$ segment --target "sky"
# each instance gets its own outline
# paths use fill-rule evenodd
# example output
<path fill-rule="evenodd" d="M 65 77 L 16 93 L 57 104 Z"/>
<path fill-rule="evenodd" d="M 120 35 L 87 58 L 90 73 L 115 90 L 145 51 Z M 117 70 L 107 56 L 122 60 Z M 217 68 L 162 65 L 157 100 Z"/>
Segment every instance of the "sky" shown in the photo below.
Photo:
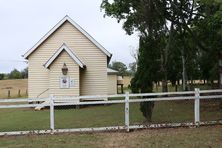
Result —
<path fill-rule="evenodd" d="M 85 30 L 96 40 L 103 46 L 111 53 L 113 54 L 112 61 L 121 61 L 127 65 L 135 60 L 131 55 L 132 51 L 138 48 L 138 37 L 136 33 L 130 36 L 122 29 L 122 24 L 117 22 L 115 18 L 105 17 L 104 19 L 104 12 L 100 10 L 100 5 L 102 0 L 0 0 L 0 16 L 1 20 L 0 25 L 0 40 L 1 44 L 0 49 L 0 73 L 5 73 L 9 72 L 16 67 L 19 71 L 27 66 L 27 64 L 22 56 L 21 56 L 43 37 L 48 31 L 66 15 L 68 15 Z"/>

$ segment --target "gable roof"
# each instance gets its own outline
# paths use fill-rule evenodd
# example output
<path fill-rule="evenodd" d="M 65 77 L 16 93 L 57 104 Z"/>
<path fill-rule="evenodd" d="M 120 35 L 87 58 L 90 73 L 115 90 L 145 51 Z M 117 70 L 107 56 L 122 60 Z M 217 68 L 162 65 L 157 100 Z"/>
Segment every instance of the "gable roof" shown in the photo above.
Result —
<path fill-rule="evenodd" d="M 65 44 L 63 44 L 53 55 L 44 65 L 45 68 L 49 68 L 49 67 L 55 60 L 60 54 L 61 52 L 65 50 L 74 61 L 82 68 L 86 67 L 85 66 L 85 65 L 77 56 L 70 48 L 67 48 L 69 47 Z"/>
<path fill-rule="evenodd" d="M 56 24 L 53 28 L 38 41 L 34 46 L 23 55 L 23 56 L 26 60 L 30 54 L 31 55 L 45 40 L 52 34 L 61 26 L 67 21 L 70 23 L 76 28 L 84 35 L 96 46 L 105 54 L 110 58 L 111 58 L 112 54 L 110 53 L 101 45 L 90 35 L 81 27 L 75 22 L 67 15 L 64 18 Z"/>

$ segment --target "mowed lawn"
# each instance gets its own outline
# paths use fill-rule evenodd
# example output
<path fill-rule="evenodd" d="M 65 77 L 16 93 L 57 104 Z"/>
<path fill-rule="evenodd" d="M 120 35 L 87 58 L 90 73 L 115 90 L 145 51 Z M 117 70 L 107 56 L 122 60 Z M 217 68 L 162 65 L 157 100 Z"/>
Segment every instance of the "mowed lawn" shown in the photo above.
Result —
<path fill-rule="evenodd" d="M 24 147 L 48 147 L 59 148 L 63 147 L 70 148 L 83 148 L 87 147 L 94 148 L 117 148 L 121 147 L 126 148 L 156 148 L 160 147 L 181 148 L 195 148 L 199 147 L 204 148 L 222 148 L 222 125 L 217 125 L 219 126 L 214 126 L 194 128 L 171 128 L 163 129 L 143 130 L 133 131 L 129 133 L 123 132 L 113 132 L 91 133 L 72 133 L 68 134 L 48 135 L 38 135 L 18 136 L 0 137 L 0 147 L 7 147 L 11 148 Z"/>
<path fill-rule="evenodd" d="M 115 132 L 72 134 L 44 135 L 13 136 L 5 137 L 0 137 L 0 147 L 221 147 L 222 143 L 222 126 L 211 126 L 213 127 L 188 128 L 166 129 L 144 130 L 140 130 L 127 133 L 121 131 Z M 98 127 L 124 125 L 124 104 L 113 104 L 111 105 L 80 106 L 77 110 L 75 106 L 55 108 L 55 129 L 72 128 Z M 49 108 L 40 111 L 36 111 L 32 108 L 21 108 L 19 109 L 0 109 L 0 132 L 12 131 L 35 130 L 40 130 L 49 129 Z M 155 102 L 155 107 L 153 112 L 152 123 L 188 122 L 192 122 L 194 117 L 193 111 L 194 109 L 194 101 L 189 101 L 185 100 L 183 101 L 159 101 Z M 214 100 L 208 101 L 209 100 L 203 101 L 201 99 L 200 116 L 201 121 L 222 120 L 222 111 L 219 107 L 219 101 Z M 146 124 L 145 119 L 140 111 L 140 103 L 130 103 L 130 125 L 139 124 Z M 1 86 L 2 80 L 0 83 L 1 88 L 13 87 L 14 90 L 21 89 L 25 90 L 27 87 L 27 80 L 6 80 Z M 4 91 L 6 89 L 0 89 Z"/>
<path fill-rule="evenodd" d="M 28 80 L 26 79 L 16 79 L 14 80 L 0 80 L 0 98 L 8 98 L 8 91 L 10 91 L 10 98 L 25 97 L 27 96 L 26 92 L 28 87 Z M 18 95 L 20 89 L 20 94 L 21 96 Z"/>
<path fill-rule="evenodd" d="M 124 104 L 113 104 L 111 105 L 80 106 L 80 109 L 75 109 L 75 106 L 64 107 L 55 109 L 55 128 L 59 129 L 64 128 L 98 127 L 124 125 Z M 7 131 L 30 130 L 34 130 L 49 129 L 49 109 L 45 109 L 40 111 L 36 111 L 32 108 L 23 108 L 19 109 L 0 109 L 0 131 Z M 185 100 L 183 101 L 159 101 L 155 102 L 155 107 L 153 113 L 152 122 L 155 123 L 186 122 L 192 122 L 194 117 L 194 100 L 189 101 Z M 201 101 L 200 114 L 201 121 L 222 120 L 222 111 L 219 107 L 219 101 L 214 100 L 210 101 Z M 146 124 L 145 119 L 140 111 L 140 107 L 139 103 L 130 103 L 130 124 Z M 5 92 L 5 88 L 11 88 L 15 90 L 19 89 L 23 90 L 22 92 L 27 89 L 27 80 L 4 80 L 0 81 L 0 90 Z"/>
<path fill-rule="evenodd" d="M 111 126 L 124 125 L 124 104 L 114 104 L 110 105 L 88 106 L 78 108 L 76 110 L 74 106 L 59 108 L 55 108 L 55 128 L 59 129 L 64 128 L 75 128 L 96 127 Z M 32 130 L 49 129 L 49 109 L 45 109 L 40 111 L 36 111 L 32 108 L 25 108 L 23 109 L 0 109 L 0 131 L 9 131 Z M 152 119 L 154 123 L 159 123 L 182 122 L 192 122 L 194 117 L 193 110 L 193 101 L 162 101 L 157 103 L 156 101 Z M 219 101 L 212 102 L 207 102 L 201 103 L 201 121 L 222 120 L 222 112 L 219 108 Z M 145 120 L 140 111 L 139 107 L 139 103 L 130 103 L 130 124 L 146 124 Z"/>

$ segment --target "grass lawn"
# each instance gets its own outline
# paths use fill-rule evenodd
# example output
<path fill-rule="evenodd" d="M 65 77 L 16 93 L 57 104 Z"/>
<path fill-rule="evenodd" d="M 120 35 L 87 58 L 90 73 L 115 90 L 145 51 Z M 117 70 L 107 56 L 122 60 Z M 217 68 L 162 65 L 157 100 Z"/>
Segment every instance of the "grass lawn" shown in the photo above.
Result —
<path fill-rule="evenodd" d="M 105 105 L 96 106 L 80 107 L 80 109 L 74 109 L 74 107 L 58 109 L 58 107 L 55 111 L 55 128 L 65 128 L 96 127 L 109 126 L 124 125 L 124 104 Z M 23 109 L 0 109 L 0 131 L 9 131 L 28 130 L 49 129 L 49 110 L 47 109 L 39 111 L 29 108 Z M 162 101 L 160 102 L 156 102 L 153 114 L 153 123 L 179 122 L 193 122 L 193 101 Z M 219 102 L 211 102 L 206 103 L 202 102 L 201 105 L 201 120 L 217 120 L 222 119 L 222 112 L 219 108 Z M 139 103 L 130 103 L 130 124 L 140 124 L 144 123 L 144 118 L 141 113 L 139 109 Z M 212 107 L 207 107 L 212 104 L 215 106 L 212 111 Z"/>
<path fill-rule="evenodd" d="M 0 137 L 0 147 L 222 147 L 222 126 L 215 126 L 211 127 L 189 128 L 165 129 L 145 130 L 141 130 L 128 133 L 120 132 L 94 133 L 72 134 L 46 135 L 10 136 L 12 137 Z M 114 104 L 110 105 L 83 106 L 76 110 L 74 106 L 66 108 L 55 108 L 55 128 L 59 129 L 66 128 L 73 128 L 96 127 L 111 126 L 124 125 L 124 104 Z M 24 108 L 20 109 L 0 109 L 0 132 L 9 131 L 32 130 L 40 130 L 49 129 L 49 109 L 45 109 L 40 111 L 36 111 L 32 108 Z M 165 101 L 155 102 L 155 107 L 153 112 L 152 123 L 187 122 L 192 122 L 194 116 L 193 112 L 194 108 L 193 100 L 191 101 L 183 100 L 185 101 Z M 210 101 L 206 100 L 206 101 L 201 100 L 200 107 L 200 117 L 201 121 L 222 120 L 222 111 L 219 107 L 219 101 L 212 100 Z M 5 98 L 4 93 L 7 89 L 6 88 L 10 87 L 15 90 L 15 98 L 17 90 L 21 88 L 21 92 L 27 88 L 27 80 L 16 80 L 18 83 L 14 80 L 0 81 L 0 94 L 4 94 L 1 97 Z M 141 112 L 139 103 L 130 103 L 130 124 L 146 124 Z"/>
<path fill-rule="evenodd" d="M 114 104 L 112 105 L 106 105 L 82 107 L 79 109 L 74 109 L 74 107 L 58 109 L 58 107 L 55 111 L 55 128 L 71 128 L 90 127 L 113 126 L 120 125 L 124 125 L 124 104 Z M 49 110 L 47 109 L 40 111 L 36 111 L 31 108 L 26 108 L 22 109 L 0 109 L 0 131 L 9 131 L 28 130 L 32 130 L 49 129 Z M 162 101 L 157 103 L 156 101 L 152 119 L 154 123 L 179 122 L 192 122 L 194 117 L 193 112 L 193 101 Z M 222 119 L 222 111 L 218 107 L 219 102 L 215 101 L 211 101 L 206 103 L 201 100 L 201 112 L 200 116 L 202 121 Z M 0 91 L 1 97 L 5 97 L 3 92 L 9 87 L 17 92 L 16 90 L 21 89 L 21 93 L 27 89 L 27 80 L 2 80 L 0 83 Z M 144 124 L 145 119 L 140 111 L 139 107 L 140 107 L 139 103 L 130 103 L 130 124 Z"/>
<path fill-rule="evenodd" d="M 195 147 L 208 148 L 212 147 L 214 148 L 218 148 L 222 147 L 222 126 L 208 126 L 210 127 L 188 128 L 170 128 L 164 129 L 142 130 L 134 131 L 129 133 L 121 132 L 92 133 L 80 133 L 82 134 L 75 133 L 69 134 L 47 135 L 38 135 L 20 136 L 0 137 L 0 147 L 7 147 L 11 148 L 18 147 L 53 147 L 58 148 L 62 147 L 73 148 L 71 147 L 79 148 L 83 148 L 87 147 L 94 148 L 108 148 L 113 147 L 117 148 L 121 147 L 130 148 L 143 148 L 150 147 L 148 148 L 167 147 L 180 148 L 184 147 L 197 148 Z"/>

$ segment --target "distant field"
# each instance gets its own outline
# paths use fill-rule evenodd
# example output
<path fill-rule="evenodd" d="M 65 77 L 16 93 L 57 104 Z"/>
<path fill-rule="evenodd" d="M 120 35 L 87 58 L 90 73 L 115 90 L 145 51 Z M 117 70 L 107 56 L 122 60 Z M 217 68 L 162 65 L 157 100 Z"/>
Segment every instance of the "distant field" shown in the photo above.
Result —
<path fill-rule="evenodd" d="M 28 88 L 28 80 L 26 79 L 15 79 L 11 80 L 0 80 L 0 99 L 3 98 L 8 98 L 8 91 L 10 91 L 10 98 L 27 97 L 27 96 L 26 92 Z M 211 89 L 211 87 L 206 84 L 207 85 L 199 85 L 195 84 L 194 87 L 196 88 L 200 88 L 201 90 L 206 89 Z M 161 86 L 155 87 L 157 86 L 154 86 L 153 91 L 156 92 L 161 92 Z M 168 91 L 170 92 L 175 91 L 175 88 L 170 85 L 168 85 Z M 124 92 L 129 91 L 131 90 L 127 87 L 124 87 Z M 178 91 L 182 91 L 182 86 L 178 86 Z M 126 77 L 127 85 L 130 82 L 128 77 Z M 21 96 L 18 96 L 18 92 L 20 89 Z"/>
<path fill-rule="evenodd" d="M 0 80 L 0 98 L 8 98 L 8 91 L 10 91 L 10 96 L 11 96 L 10 98 L 24 97 L 26 96 L 26 92 L 28 87 L 28 83 L 27 79 L 15 79 L 13 80 Z M 18 96 L 18 93 L 20 89 L 20 95 L 22 96 Z"/>

